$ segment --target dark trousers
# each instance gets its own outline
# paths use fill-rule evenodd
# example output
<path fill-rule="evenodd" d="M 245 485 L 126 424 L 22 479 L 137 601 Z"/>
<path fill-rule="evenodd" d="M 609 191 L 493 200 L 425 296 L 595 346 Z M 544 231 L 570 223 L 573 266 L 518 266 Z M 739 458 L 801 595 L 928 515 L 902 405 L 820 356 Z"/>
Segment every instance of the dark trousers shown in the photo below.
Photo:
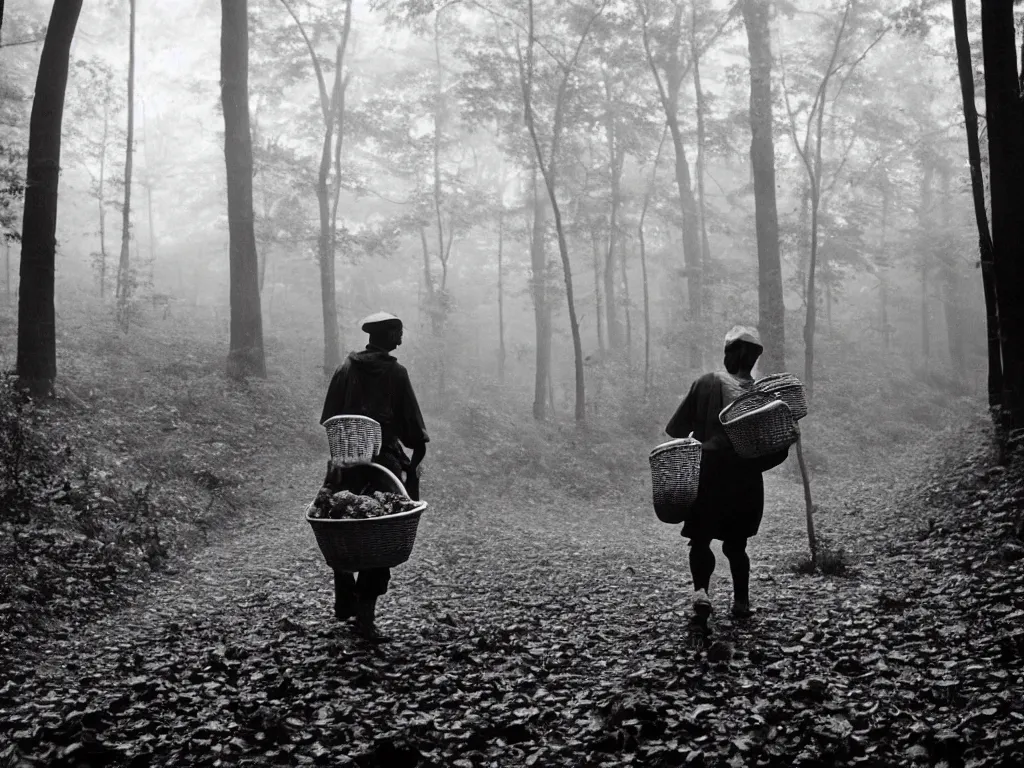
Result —
<path fill-rule="evenodd" d="M 723 552 L 729 561 L 734 591 L 734 601 L 739 602 L 749 602 L 749 583 L 750 561 L 746 551 L 747 538 L 735 538 L 723 540 Z M 689 562 L 695 590 L 709 590 L 711 576 L 715 567 L 716 560 L 711 548 L 711 539 L 690 539 Z"/>
<path fill-rule="evenodd" d="M 386 593 L 391 575 L 389 568 L 383 568 L 363 571 L 358 574 L 334 570 L 335 602 L 336 610 L 342 613 L 352 613 L 357 600 L 376 598 Z"/>
<path fill-rule="evenodd" d="M 335 606 L 336 613 L 351 614 L 357 601 L 380 597 L 387 592 L 391 574 L 389 567 L 362 571 L 357 574 L 334 570 Z M 418 482 L 409 483 L 409 473 L 404 471 L 405 467 L 390 455 L 383 453 L 373 458 L 374 462 L 389 469 L 402 481 L 409 486 L 408 491 L 411 498 L 418 501 L 419 495 Z"/>

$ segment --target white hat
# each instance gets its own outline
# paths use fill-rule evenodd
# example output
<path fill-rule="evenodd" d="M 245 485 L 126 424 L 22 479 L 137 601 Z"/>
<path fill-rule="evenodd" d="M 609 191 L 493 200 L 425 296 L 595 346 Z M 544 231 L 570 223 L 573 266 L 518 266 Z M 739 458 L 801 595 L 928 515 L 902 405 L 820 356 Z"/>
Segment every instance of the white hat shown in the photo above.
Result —
<path fill-rule="evenodd" d="M 361 329 L 365 332 L 370 333 L 376 331 L 402 327 L 402 321 L 396 316 L 386 312 L 381 311 L 372 314 L 364 318 L 361 322 Z"/>
<path fill-rule="evenodd" d="M 746 342 L 758 347 L 759 349 L 763 350 L 763 346 L 760 341 L 756 330 L 752 328 L 739 325 L 737 325 L 728 331 L 725 337 L 725 347 L 727 348 L 737 342 Z"/>

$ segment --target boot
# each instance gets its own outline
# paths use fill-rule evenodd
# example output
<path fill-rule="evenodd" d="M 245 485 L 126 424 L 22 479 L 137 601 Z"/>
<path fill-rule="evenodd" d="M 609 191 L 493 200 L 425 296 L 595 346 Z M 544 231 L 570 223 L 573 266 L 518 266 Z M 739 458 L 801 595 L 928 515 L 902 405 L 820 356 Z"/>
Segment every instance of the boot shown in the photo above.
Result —
<path fill-rule="evenodd" d="M 352 619 L 356 612 L 356 599 L 354 593 L 354 583 L 350 574 L 334 571 L 334 590 L 335 594 L 334 605 L 334 613 L 336 620 L 343 622 Z"/>
<path fill-rule="evenodd" d="M 731 611 L 732 616 L 737 619 L 748 619 L 754 616 L 756 612 L 751 606 L 748 599 L 736 598 L 733 603 Z"/>
<path fill-rule="evenodd" d="M 357 602 L 354 628 L 357 634 L 368 641 L 376 643 L 387 642 L 388 638 L 379 633 L 375 625 L 375 615 L 377 596 L 368 597 L 359 595 Z"/>
<path fill-rule="evenodd" d="M 710 600 L 706 589 L 702 589 L 695 591 L 692 603 L 692 608 L 693 612 L 690 618 L 690 625 L 691 629 L 706 633 L 709 629 L 709 620 L 713 612 L 713 606 Z"/>

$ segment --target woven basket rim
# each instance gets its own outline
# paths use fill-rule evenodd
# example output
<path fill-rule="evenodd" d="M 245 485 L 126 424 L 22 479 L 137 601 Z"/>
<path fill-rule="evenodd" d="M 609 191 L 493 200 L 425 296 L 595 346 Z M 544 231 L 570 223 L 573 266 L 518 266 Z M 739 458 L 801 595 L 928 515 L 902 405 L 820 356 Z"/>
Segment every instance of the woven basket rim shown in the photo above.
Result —
<path fill-rule="evenodd" d="M 419 501 L 416 507 L 402 512 L 375 518 L 353 519 L 342 519 L 316 518 L 310 517 L 309 512 L 313 505 L 313 502 L 307 505 L 305 515 L 308 522 L 312 523 L 335 524 L 372 524 L 384 520 L 391 521 L 422 514 L 426 509 L 428 505 L 426 501 Z"/>
<path fill-rule="evenodd" d="M 700 441 L 694 438 L 688 437 L 683 438 L 678 438 L 658 445 L 653 448 L 650 453 L 652 456 L 668 449 L 685 445 L 701 445 Z"/>
<path fill-rule="evenodd" d="M 755 387 L 760 383 L 783 380 L 792 380 L 797 383 L 801 383 L 799 378 L 795 374 L 785 372 L 775 373 L 764 375 L 753 382 Z"/>
<path fill-rule="evenodd" d="M 720 421 L 724 426 L 728 424 L 735 424 L 752 417 L 760 415 L 769 411 L 774 408 L 783 407 L 788 411 L 790 410 L 789 405 L 784 401 L 780 399 L 772 399 L 771 402 L 754 409 L 734 418 L 727 419 L 725 418 L 730 410 L 737 401 L 735 401 L 721 411 L 719 415 Z"/>
<path fill-rule="evenodd" d="M 329 425 L 342 421 L 368 422 L 372 425 L 380 426 L 380 423 L 370 417 L 354 414 L 340 414 L 329 418 L 321 423 L 325 428 Z"/>

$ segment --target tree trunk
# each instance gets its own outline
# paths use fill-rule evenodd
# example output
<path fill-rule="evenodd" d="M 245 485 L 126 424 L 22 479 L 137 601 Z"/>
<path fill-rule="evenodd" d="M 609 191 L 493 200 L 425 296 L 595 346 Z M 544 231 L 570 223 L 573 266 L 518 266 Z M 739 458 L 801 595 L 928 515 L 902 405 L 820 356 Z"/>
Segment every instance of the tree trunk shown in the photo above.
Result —
<path fill-rule="evenodd" d="M 544 239 L 545 231 L 544 217 L 545 209 L 538 192 L 537 163 L 534 159 L 531 176 L 533 195 L 533 221 L 530 251 L 531 257 L 531 274 L 530 285 L 534 308 L 536 340 L 535 386 L 533 413 L 535 419 L 542 420 L 546 418 L 547 382 L 549 376 L 551 356 L 551 315 L 547 298 L 547 259 Z"/>
<path fill-rule="evenodd" d="M 986 311 L 988 362 L 987 392 L 990 410 L 999 407 L 1002 397 L 1002 363 L 999 332 L 999 321 L 995 282 L 992 241 L 986 212 L 985 193 L 978 132 L 978 118 L 975 101 L 974 70 L 968 34 L 965 0 L 953 0 L 952 4 L 958 69 L 965 120 L 975 217 L 978 231 L 981 269 Z"/>
<path fill-rule="evenodd" d="M 759 329 L 765 350 L 760 367 L 767 373 L 785 371 L 785 313 L 779 239 L 775 176 L 775 160 L 772 127 L 771 67 L 772 63 L 769 27 L 770 0 L 744 0 L 743 8 L 750 58 L 750 121 L 752 136 L 750 153 L 755 195 L 755 222 L 758 249 Z"/>
<path fill-rule="evenodd" d="M 537 131 L 531 96 L 533 67 L 534 29 L 533 0 L 528 1 L 528 38 L 527 55 L 525 63 L 518 46 L 520 74 L 526 125 L 531 139 L 538 167 L 544 180 L 552 210 L 562 265 L 574 354 L 575 380 L 575 418 L 578 424 L 584 422 L 586 414 L 583 360 L 580 332 L 575 306 L 571 267 L 567 243 L 556 194 L 558 148 L 562 130 L 569 80 L 585 41 L 594 22 L 603 10 L 603 6 L 591 17 L 579 39 L 574 55 L 570 63 L 562 67 L 562 78 L 556 98 L 550 145 L 550 158 L 546 168 Z"/>
<path fill-rule="evenodd" d="M 10 259 L 10 243 L 6 239 L 4 243 L 5 255 L 5 295 L 6 303 L 9 304 L 11 300 L 11 282 Z"/>
<path fill-rule="evenodd" d="M 696 33 L 697 27 L 697 2 L 692 2 L 691 8 L 690 44 L 695 100 L 697 151 L 695 163 L 695 170 L 699 227 L 701 248 L 702 297 L 702 311 L 706 313 L 711 309 L 710 250 L 706 221 L 707 211 L 705 189 L 705 147 L 706 139 L 705 118 L 706 110 L 700 74 L 700 49 L 698 45 Z"/>
<path fill-rule="evenodd" d="M 649 286 L 644 233 L 644 218 L 649 197 L 645 197 L 645 202 L 638 229 L 639 251 L 641 266 L 643 289 L 644 326 L 644 393 L 646 398 L 649 391 L 651 381 L 650 370 L 650 338 L 651 332 Z"/>
<path fill-rule="evenodd" d="M 886 276 L 886 270 L 888 266 L 886 257 L 888 218 L 891 201 L 891 194 L 888 177 L 883 178 L 882 201 L 881 238 L 880 246 L 881 254 L 880 264 L 878 268 L 880 285 L 881 323 L 885 351 L 891 350 L 891 334 L 888 311 L 888 282 Z"/>
<path fill-rule="evenodd" d="M 807 283 L 809 259 L 809 247 L 805 249 L 803 239 L 804 233 L 810 234 L 810 183 L 805 183 L 802 188 L 801 195 L 801 202 L 799 222 L 799 235 L 798 242 L 799 261 L 798 274 L 802 301 L 805 311 L 807 302 Z"/>
<path fill-rule="evenodd" d="M 808 273 L 806 293 L 806 313 L 804 331 L 803 335 L 805 348 L 804 363 L 805 363 L 804 380 L 809 398 L 813 393 L 814 339 L 816 327 L 817 305 L 817 292 L 815 284 L 815 275 L 818 231 L 817 227 L 818 211 L 818 201 L 817 196 L 812 189 L 811 212 L 811 243 L 808 267 Z"/>
<path fill-rule="evenodd" d="M 601 275 L 601 255 L 600 240 L 596 227 L 592 225 L 593 266 L 594 280 L 596 330 L 598 342 L 598 348 L 603 357 L 606 347 L 604 329 L 604 312 L 602 300 Z"/>
<path fill-rule="evenodd" d="M 609 156 L 609 170 L 611 194 L 607 248 L 604 261 L 604 304 L 608 344 L 609 349 L 618 351 L 622 346 L 622 328 L 619 320 L 615 285 L 616 279 L 615 258 L 616 254 L 618 217 L 621 194 L 622 155 L 617 134 L 612 99 L 611 84 L 606 76 L 605 81 L 606 102 L 605 107 L 606 116 L 605 125 Z"/>
<path fill-rule="evenodd" d="M 934 216 L 932 214 L 932 182 L 934 171 L 934 164 L 930 159 L 926 159 L 921 178 L 920 195 L 919 224 L 921 231 L 929 245 L 920 256 L 920 280 L 921 296 L 920 300 L 921 322 L 921 348 L 925 370 L 929 369 L 931 356 L 930 341 L 929 300 L 929 257 L 928 250 L 936 244 L 938 238 L 933 237 Z"/>
<path fill-rule="evenodd" d="M 702 298 L 702 251 L 697 212 L 681 130 L 678 119 L 678 93 L 684 74 L 677 50 L 672 50 L 665 65 L 666 75 L 664 83 L 651 47 L 646 14 L 643 3 L 639 3 L 643 17 L 643 41 L 647 62 L 654 78 L 671 136 L 675 155 L 675 174 L 682 217 L 682 236 L 690 320 L 692 325 L 690 336 L 690 365 L 696 368 L 703 368 L 703 351 L 701 342 L 704 336 Z M 677 4 L 672 23 L 672 37 L 678 39 L 681 27 L 682 4 Z"/>
<path fill-rule="evenodd" d="M 824 109 L 824 96 L 817 112 L 815 143 L 815 152 L 810 180 L 811 234 L 811 244 L 808 268 L 807 297 L 807 310 L 804 331 L 805 353 L 805 381 L 808 399 L 813 395 L 814 347 L 817 313 L 816 271 L 818 247 L 818 230 L 819 210 L 821 199 L 823 123 Z M 827 94 L 828 80 L 832 69 L 829 69 L 821 85 L 821 94 Z"/>
<path fill-rule="evenodd" d="M 62 0 L 54 4 L 41 53 L 30 120 L 22 236 L 18 321 L 18 344 L 16 369 L 19 385 L 37 398 L 51 395 L 56 375 L 56 348 L 54 295 L 55 243 L 63 111 L 71 45 L 83 0 Z"/>
<path fill-rule="evenodd" d="M 630 293 L 628 279 L 628 273 L 626 261 L 626 252 L 623 247 L 619 261 L 622 284 L 622 300 L 625 323 L 625 339 L 627 358 L 627 363 L 631 364 L 632 348 L 632 328 L 630 304 Z"/>
<path fill-rule="evenodd" d="M 498 267 L 497 287 L 498 299 L 499 339 L 498 367 L 499 371 L 499 381 L 504 384 L 505 378 L 506 348 L 505 339 L 504 300 L 503 265 L 504 221 L 504 206 L 502 202 L 499 207 L 498 230 L 498 249 L 497 253 Z"/>
<path fill-rule="evenodd" d="M 644 326 L 644 390 L 645 398 L 649 393 L 651 382 L 650 340 L 651 332 L 649 284 L 646 255 L 644 226 L 647 212 L 655 186 L 658 166 L 664 145 L 666 131 L 663 131 L 652 167 L 651 179 L 645 192 L 638 227 L 638 236 L 643 288 Z"/>
<path fill-rule="evenodd" d="M 230 377 L 239 378 L 251 375 L 261 377 L 266 376 L 258 279 L 258 263 L 255 240 L 252 189 L 252 152 L 248 100 L 248 37 L 247 0 L 221 0 L 222 16 L 221 43 L 221 80 L 222 102 L 225 124 L 225 153 L 229 234 L 230 294 L 231 319 L 230 330 L 230 348 L 226 371 Z"/>
<path fill-rule="evenodd" d="M 580 422 L 585 421 L 585 390 L 582 348 L 579 325 L 575 306 L 571 267 L 568 248 L 556 195 L 554 153 L 552 153 L 552 161 L 544 177 L 552 210 L 563 271 L 574 354 L 575 372 L 575 421 Z"/>
<path fill-rule="evenodd" d="M 122 212 L 122 222 L 121 245 L 117 276 L 117 288 L 118 316 L 119 324 L 126 331 L 129 323 L 129 303 L 135 280 L 130 268 L 130 219 L 134 140 L 134 81 L 135 59 L 135 0 L 129 0 L 129 66 L 127 86 L 127 126 L 124 183 L 124 200 Z"/>
<path fill-rule="evenodd" d="M 1024 198 L 1024 153 L 1022 149 L 1022 127 L 1013 6 L 1007 2 L 984 2 L 982 6 L 982 30 L 985 77 L 987 130 L 989 138 L 990 176 L 992 215 L 992 235 L 1003 369 L 1003 389 L 1002 404 L 1006 427 L 1011 430 L 1024 427 L 1024 276 L 1024 230 L 1024 223 L 1019 210 L 1020 200 Z"/>
<path fill-rule="evenodd" d="M 322 314 L 324 338 L 323 369 L 325 377 L 330 377 L 340 364 L 340 351 L 337 306 L 336 301 L 334 238 L 331 229 L 331 219 L 329 177 L 331 168 L 335 111 L 341 86 L 341 59 L 336 61 L 333 85 L 328 108 L 324 117 L 324 134 L 321 146 L 321 155 L 316 186 L 320 226 L 320 233 L 318 241 L 318 256 L 320 275 Z"/>
<path fill-rule="evenodd" d="M 104 119 L 99 162 L 98 199 L 100 251 L 99 256 L 99 284 L 101 300 L 105 298 L 105 291 L 107 259 L 105 240 L 105 162 L 107 151 L 107 143 L 109 136 L 109 102 L 105 97 L 104 104 Z"/>
<path fill-rule="evenodd" d="M 696 207 L 690 180 L 690 175 L 678 119 L 673 114 L 668 120 L 675 153 L 675 173 L 682 214 L 682 235 L 684 260 L 688 282 L 688 293 L 689 313 L 692 326 L 690 332 L 690 365 L 696 369 L 703 368 L 703 351 L 701 343 L 704 333 L 702 325 L 702 300 L 701 249 L 697 224 Z"/>
<path fill-rule="evenodd" d="M 141 116 L 143 140 L 145 151 L 146 170 L 145 177 L 145 186 L 147 202 L 147 230 L 151 267 L 156 264 L 156 237 L 154 224 L 152 200 L 153 175 L 151 167 L 152 152 L 147 140 L 146 127 L 146 119 L 145 100 L 141 104 Z"/>

